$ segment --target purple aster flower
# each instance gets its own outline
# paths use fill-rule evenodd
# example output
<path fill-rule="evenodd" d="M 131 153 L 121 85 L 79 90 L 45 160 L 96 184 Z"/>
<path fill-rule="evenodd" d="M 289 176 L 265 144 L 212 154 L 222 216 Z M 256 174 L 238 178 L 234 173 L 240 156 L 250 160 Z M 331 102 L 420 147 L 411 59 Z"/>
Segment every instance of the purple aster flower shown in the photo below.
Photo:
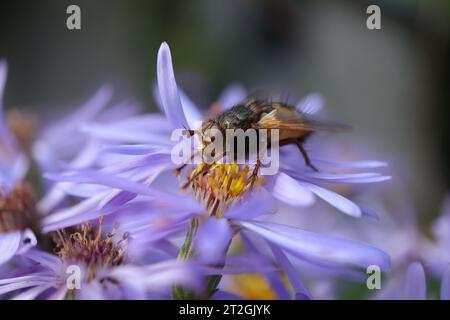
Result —
<path fill-rule="evenodd" d="M 422 300 L 427 300 L 427 290 L 426 277 L 423 265 L 419 262 L 412 262 L 408 267 L 405 273 L 398 276 L 395 283 L 391 283 L 391 285 L 385 289 L 381 290 L 386 292 L 377 298 L 390 299 Z M 441 278 L 440 287 L 440 300 L 450 300 L 450 265 L 448 265 Z"/>
<path fill-rule="evenodd" d="M 450 220 L 449 201 L 447 196 L 443 203 L 440 216 L 431 224 L 431 233 L 434 239 L 431 240 L 422 235 L 417 239 L 421 240 L 413 242 L 414 248 L 411 248 L 409 256 L 405 257 L 404 262 L 415 258 L 422 262 L 413 262 L 409 266 L 405 282 L 406 298 L 411 299 L 426 299 L 426 280 L 423 265 L 431 277 L 441 280 L 441 288 L 440 295 L 441 299 L 446 300 L 450 299 L 450 257 L 448 250 L 450 242 L 449 233 Z M 402 296 L 395 291 L 395 285 L 401 282 L 402 271 L 399 272 L 394 272 L 390 281 L 392 283 L 390 292 L 388 289 L 384 295 L 391 295 L 397 298 Z M 416 234 L 420 233 L 416 224 Z"/>
<path fill-rule="evenodd" d="M 139 105 L 129 99 L 115 104 L 110 104 L 113 94 L 112 86 L 106 85 L 100 88 L 83 104 L 74 111 L 49 124 L 39 132 L 32 146 L 32 155 L 42 172 L 61 170 L 70 168 L 77 169 L 94 168 L 105 160 L 100 157 L 101 146 L 104 142 L 101 137 L 95 138 L 85 133 L 82 129 L 94 121 L 101 124 L 135 116 L 140 109 Z M 71 184 L 57 184 L 46 187 L 46 193 L 37 205 L 39 212 L 48 213 L 60 204 L 67 195 L 66 190 L 71 188 Z M 112 157 L 106 161 L 113 161 Z"/>
<path fill-rule="evenodd" d="M 5 60 L 0 60 L 0 187 L 3 192 L 9 192 L 17 182 L 22 181 L 28 170 L 28 161 L 25 155 L 21 151 L 18 146 L 15 138 L 8 128 L 4 119 L 3 102 L 3 98 L 7 75 L 7 64 Z"/>
<path fill-rule="evenodd" d="M 148 116 L 147 126 L 137 125 L 137 119 L 121 121 L 115 124 L 101 125 L 93 125 L 88 130 L 96 137 L 110 138 L 111 142 L 119 143 L 123 142 L 122 134 L 136 137 L 131 142 L 138 145 L 120 145 L 111 147 L 110 151 L 129 154 L 137 161 L 146 162 L 149 167 L 154 160 L 150 153 L 164 154 L 171 155 L 175 142 L 170 140 L 170 129 L 187 128 L 193 128 L 194 124 L 210 116 L 230 108 L 244 98 L 246 92 L 239 86 L 233 85 L 227 89 L 213 106 L 212 110 L 203 117 L 197 107 L 177 85 L 174 74 L 170 52 L 168 45 L 163 43 L 158 53 L 157 69 L 158 79 L 158 88 L 155 92 L 155 99 L 168 118 L 163 120 L 156 116 Z M 281 149 L 282 154 L 280 168 L 278 175 L 265 177 L 269 180 L 264 187 L 270 190 L 276 198 L 290 205 L 297 207 L 311 206 L 317 196 L 344 213 L 356 217 L 364 215 L 372 217 L 374 213 L 370 210 L 360 206 L 327 188 L 322 187 L 327 183 L 350 185 L 359 185 L 387 180 L 391 178 L 374 172 L 341 173 L 327 172 L 321 169 L 337 169 L 341 171 L 368 169 L 374 169 L 386 166 L 386 163 L 378 161 L 333 161 L 314 158 L 314 164 L 322 170 L 318 172 L 313 171 L 299 160 L 298 151 L 286 146 Z M 313 114 L 319 112 L 323 106 L 323 99 L 317 94 L 311 94 L 299 102 L 296 106 L 304 113 Z M 174 165 L 168 166 L 164 169 L 173 169 Z"/>
<path fill-rule="evenodd" d="M 92 136 L 120 144 L 107 147 L 104 152 L 124 155 L 123 161 L 105 166 L 96 171 L 90 170 L 72 170 L 67 172 L 48 174 L 48 178 L 61 182 L 78 184 L 70 192 L 84 199 L 75 206 L 54 212 L 43 220 L 44 231 L 54 230 L 94 219 L 103 214 L 108 219 L 120 219 L 121 223 L 132 225 L 134 217 L 126 217 L 137 207 L 142 223 L 137 227 L 143 236 L 141 240 L 168 237 L 189 231 L 179 253 L 180 260 L 192 260 L 213 268 L 208 281 L 216 283 L 209 292 L 204 292 L 202 297 L 208 297 L 215 292 L 221 275 L 220 269 L 226 266 L 227 254 L 231 241 L 239 235 L 246 237 L 247 247 L 255 249 L 249 236 L 262 239 L 272 253 L 270 259 L 284 271 L 293 285 L 296 298 L 311 298 L 310 294 L 301 280 L 288 255 L 324 269 L 336 271 L 355 268 L 364 268 L 374 263 L 384 270 L 389 268 L 389 257 L 382 251 L 364 243 L 312 232 L 267 221 L 268 216 L 278 210 L 278 200 L 296 207 L 310 206 L 316 195 L 348 215 L 358 217 L 363 215 L 374 216 L 371 212 L 323 186 L 324 183 L 358 184 L 383 181 L 389 178 L 376 173 L 336 173 L 314 172 L 309 167 L 300 165 L 298 160 L 288 156 L 282 160 L 281 170 L 275 176 L 253 179 L 249 166 L 242 166 L 232 163 L 217 163 L 201 175 L 195 174 L 202 166 L 188 170 L 188 194 L 179 194 L 180 184 L 170 172 L 176 167 L 171 160 L 171 153 L 174 143 L 169 140 L 170 128 L 191 128 L 194 121 L 203 118 L 195 106 L 177 86 L 174 75 L 169 48 L 164 42 L 158 53 L 157 71 L 158 75 L 158 91 L 157 98 L 168 119 L 152 115 L 105 125 L 93 124 L 86 129 Z M 315 161 L 319 167 L 360 168 L 376 168 L 386 165 L 377 161 L 347 162 Z M 298 105 L 305 112 L 313 113 L 321 108 L 321 98 L 317 95 L 310 95 Z M 240 90 L 233 89 L 222 108 L 232 107 L 233 96 L 242 94 Z M 177 214 L 161 225 L 149 224 L 156 217 L 158 221 L 171 212 Z M 120 145 L 125 140 L 135 145 Z M 160 126 L 151 126 L 152 121 Z"/>
<path fill-rule="evenodd" d="M 32 267 L 26 272 L 19 276 L 0 279 L 0 295 L 7 295 L 11 299 L 144 299 L 153 298 L 164 299 L 170 296 L 170 291 L 174 282 L 195 289 L 199 281 L 197 273 L 189 263 L 172 260 L 167 260 L 138 265 L 128 256 L 127 252 L 129 237 L 129 233 L 119 236 L 114 229 L 108 233 L 104 234 L 102 222 L 96 226 L 86 223 L 70 234 L 66 231 L 59 231 L 56 237 L 56 255 L 51 254 L 35 249 L 30 250 L 22 256 L 30 261 Z"/>
<path fill-rule="evenodd" d="M 137 112 L 137 105 L 128 101 L 112 106 L 108 110 L 104 110 L 112 95 L 112 89 L 108 86 L 101 87 L 93 97 L 77 110 L 60 120 L 43 128 L 37 137 L 31 136 L 25 147 L 21 140 L 17 141 L 16 132 L 12 133 L 8 125 L 23 131 L 25 125 L 20 114 L 15 116 L 16 120 L 6 124 L 3 109 L 3 97 L 7 74 L 7 62 L 1 59 L 0 64 L 0 197 L 1 201 L 0 214 L 0 265 L 4 264 L 17 253 L 22 253 L 36 244 L 36 239 L 30 228 L 35 228 L 38 224 L 36 210 L 46 213 L 64 200 L 67 194 L 61 190 L 71 187 L 67 185 L 49 187 L 47 195 L 36 205 L 31 186 L 24 180 L 31 161 L 35 161 L 42 170 L 73 167 L 78 168 L 92 167 L 97 159 L 99 143 L 86 134 L 80 134 L 80 128 L 85 124 L 93 120 L 104 122 L 131 116 Z M 28 146 L 32 150 L 24 150 Z M 22 122 L 17 125 L 17 120 Z"/>
<path fill-rule="evenodd" d="M 26 157 L 19 149 L 16 141 L 6 125 L 3 113 L 3 97 L 7 74 L 7 65 L 4 60 L 0 60 L 0 267 L 16 255 L 26 252 L 31 247 L 36 245 L 36 239 L 33 233 L 30 229 L 33 225 L 34 198 L 29 185 L 23 182 L 28 169 L 28 161 Z"/>
<path fill-rule="evenodd" d="M 275 212 L 277 208 L 276 200 L 267 192 L 262 189 L 250 196 L 241 199 L 233 206 L 225 209 L 223 213 L 216 213 L 216 217 L 212 217 L 201 223 L 196 233 L 195 240 L 191 245 L 196 248 L 196 260 L 208 265 L 215 265 L 223 263 L 230 242 L 233 236 L 240 232 L 248 233 L 259 236 L 266 241 L 277 256 L 277 262 L 281 264 L 284 269 L 289 270 L 290 277 L 299 281 L 289 260 L 284 254 L 287 253 L 310 263 L 329 269 L 350 267 L 365 268 L 371 264 L 377 264 L 385 271 L 389 266 L 389 258 L 385 253 L 367 244 L 311 232 L 296 228 L 265 221 L 261 217 Z M 148 211 L 141 216 L 143 220 L 138 219 L 137 223 L 147 221 L 139 227 L 145 237 L 152 239 L 158 229 L 166 235 L 174 232 L 179 234 L 180 229 L 174 228 L 183 222 L 185 231 L 192 218 L 206 219 L 208 208 L 200 207 L 186 197 L 182 200 L 174 197 L 175 202 L 169 205 L 170 201 L 164 203 L 161 199 L 174 196 L 160 191 L 157 197 L 150 197 L 145 200 L 146 204 L 167 216 L 171 216 L 171 207 L 177 206 L 181 219 L 176 219 L 161 228 L 151 228 L 149 223 L 152 212 Z M 72 182 L 79 182 L 101 183 L 98 175 L 78 173 L 73 173 L 53 177 Z M 138 190 L 138 184 L 133 184 L 129 181 L 122 186 L 122 192 L 149 194 L 153 189 L 143 187 Z M 117 187 L 119 182 L 126 182 L 119 178 L 108 180 L 101 178 L 108 187 Z M 241 173 L 235 169 L 234 175 L 228 177 L 233 183 L 239 180 Z M 196 194 L 207 194 L 207 188 L 214 187 L 206 185 L 206 188 L 198 187 Z M 223 171 L 222 176 L 216 176 L 215 180 L 225 179 L 227 171 Z M 121 211 L 126 205 L 122 204 L 113 210 Z M 84 215 L 85 220 L 92 219 L 95 215 Z M 304 292 L 297 292 L 297 296 L 310 296 Z M 135 197 L 126 204 L 132 206 L 135 201 Z M 207 199 L 201 204 L 210 205 L 211 201 Z M 226 190 L 215 189 L 216 192 L 221 192 L 225 195 Z M 133 223 L 134 215 L 129 217 L 129 223 Z M 305 285 L 296 285 L 299 291 Z M 162 174 L 158 179 L 167 179 Z M 156 180 L 153 184 L 158 185 L 160 180 Z M 97 210 L 97 215 L 105 210 Z M 239 192 L 238 187 L 232 192 Z M 209 178 L 208 174 L 205 179 Z"/>
<path fill-rule="evenodd" d="M 379 226 L 364 223 L 355 228 L 347 223 L 335 224 L 333 233 L 347 236 L 369 242 L 386 251 L 390 256 L 392 264 L 391 269 L 388 273 L 383 274 L 381 290 L 373 296 L 377 299 L 423 299 L 427 298 L 426 289 L 426 281 L 424 267 L 427 272 L 428 276 L 441 281 L 441 287 L 442 297 L 445 297 L 448 290 L 448 270 L 450 263 L 448 252 L 448 198 L 444 202 L 441 215 L 431 225 L 431 238 L 423 231 L 423 227 L 416 221 L 417 213 L 411 205 L 411 200 L 404 195 L 399 184 L 390 186 L 381 192 L 380 203 L 388 203 L 389 207 L 380 206 L 378 212 L 380 216 Z"/>
<path fill-rule="evenodd" d="M 137 112 L 137 105 L 129 101 L 114 105 L 104 110 L 112 95 L 112 89 L 108 86 L 101 87 L 93 97 L 73 113 L 45 127 L 39 132 L 37 137 L 33 136 L 27 137 L 30 141 L 25 145 L 20 134 L 10 129 L 11 125 L 20 132 L 27 123 L 23 123 L 22 114 L 15 114 L 15 121 L 8 121 L 8 126 L 5 120 L 3 109 L 3 97 L 7 74 L 7 61 L 0 60 L 0 67 L 0 231 L 0 265 L 4 264 L 14 257 L 16 253 L 23 253 L 31 247 L 37 244 L 36 238 L 31 230 L 37 230 L 39 224 L 37 210 L 46 213 L 64 200 L 67 195 L 62 190 L 71 186 L 54 186 L 49 189 L 47 194 L 40 202 L 36 204 L 31 185 L 26 182 L 25 178 L 31 161 L 35 161 L 42 170 L 73 167 L 82 168 L 93 166 L 97 159 L 99 143 L 86 134 L 80 134 L 79 130 L 85 124 L 93 120 L 104 122 L 131 116 Z"/>

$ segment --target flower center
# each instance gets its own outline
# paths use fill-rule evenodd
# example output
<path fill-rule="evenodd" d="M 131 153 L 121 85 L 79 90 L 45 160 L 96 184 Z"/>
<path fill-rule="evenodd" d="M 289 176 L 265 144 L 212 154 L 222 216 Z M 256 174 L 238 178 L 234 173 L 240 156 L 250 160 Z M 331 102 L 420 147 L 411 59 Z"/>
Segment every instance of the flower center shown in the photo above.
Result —
<path fill-rule="evenodd" d="M 9 231 L 22 230 L 32 227 L 34 224 L 33 218 L 35 217 L 35 199 L 31 187 L 28 183 L 23 182 L 14 186 L 11 192 L 5 193 L 0 189 L 0 233 Z"/>
<path fill-rule="evenodd" d="M 56 245 L 56 252 L 63 261 L 73 263 L 81 263 L 87 267 L 87 280 L 88 282 L 95 278 L 96 271 L 101 268 L 106 268 L 125 264 L 125 256 L 127 245 L 128 234 L 126 232 L 119 241 L 114 241 L 115 229 L 105 235 L 103 233 L 103 219 L 100 219 L 99 226 L 93 226 L 88 223 L 84 224 L 73 233 L 69 233 L 65 230 L 61 230 L 57 232 L 58 236 L 54 238 Z"/>
<path fill-rule="evenodd" d="M 229 281 L 230 290 L 243 297 L 248 299 L 265 300 L 273 300 L 277 298 L 273 290 L 267 281 L 263 276 L 256 274 L 240 274 L 231 276 L 230 283 Z"/>
<path fill-rule="evenodd" d="M 230 207 L 247 192 L 255 186 L 263 184 L 265 179 L 257 176 L 258 170 L 250 170 L 248 165 L 243 166 L 233 163 L 217 163 L 210 166 L 200 162 L 197 167 L 190 170 L 187 175 L 190 188 L 197 200 L 202 203 L 210 215 L 217 216 L 222 216 L 225 210 Z"/>

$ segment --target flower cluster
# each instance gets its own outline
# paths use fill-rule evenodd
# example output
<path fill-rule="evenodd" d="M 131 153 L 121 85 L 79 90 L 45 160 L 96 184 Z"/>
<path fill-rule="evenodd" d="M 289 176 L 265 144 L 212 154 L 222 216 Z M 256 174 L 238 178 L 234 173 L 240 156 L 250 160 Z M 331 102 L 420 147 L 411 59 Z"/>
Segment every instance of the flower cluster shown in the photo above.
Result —
<path fill-rule="evenodd" d="M 228 160 L 177 166 L 171 159 L 176 142 L 171 139 L 172 130 L 198 131 L 196 125 L 216 117 L 246 99 L 247 93 L 242 86 L 234 84 L 225 89 L 208 111 L 202 112 L 177 85 L 169 46 L 163 42 L 157 56 L 157 83 L 154 88 L 154 99 L 163 114 L 141 114 L 136 103 L 129 101 L 111 105 L 113 91 L 110 86 L 103 86 L 83 105 L 54 123 L 24 135 L 24 123 L 13 126 L 5 120 L 2 102 L 7 73 L 6 61 L 0 62 L 0 257 L 0 298 L 10 299 L 211 299 L 256 297 L 248 286 L 264 286 L 270 297 L 281 299 L 312 299 L 321 297 L 317 288 L 324 283 L 334 286 L 342 281 L 366 283 L 366 268 L 374 265 L 387 273 L 391 265 L 388 248 L 381 249 L 362 241 L 336 235 L 331 232 L 314 232 L 301 219 L 306 215 L 317 224 L 328 224 L 323 211 L 341 211 L 346 225 L 352 225 L 354 218 L 375 222 L 380 218 L 375 211 L 344 196 L 363 191 L 362 184 L 372 184 L 390 180 L 389 176 L 372 171 L 386 167 L 386 163 L 372 160 L 350 161 L 334 157 L 339 152 L 312 138 L 301 144 L 302 155 L 295 145 L 281 146 L 279 169 L 275 175 L 261 175 L 260 163 L 238 164 Z M 322 110 L 324 102 L 320 95 L 312 93 L 294 105 L 298 113 L 313 117 Z M 39 171 L 39 180 L 32 185 L 27 175 L 32 167 Z M 447 271 L 443 287 L 449 283 Z M 237 287 L 235 279 L 243 279 Z M 446 288 L 442 297 L 449 297 Z"/>

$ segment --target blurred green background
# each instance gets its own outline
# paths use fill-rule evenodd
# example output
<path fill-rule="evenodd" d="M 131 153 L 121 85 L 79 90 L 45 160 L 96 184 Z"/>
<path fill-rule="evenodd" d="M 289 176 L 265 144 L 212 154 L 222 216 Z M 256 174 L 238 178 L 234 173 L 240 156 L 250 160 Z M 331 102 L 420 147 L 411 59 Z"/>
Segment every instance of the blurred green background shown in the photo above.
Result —
<path fill-rule="evenodd" d="M 297 96 L 313 91 L 322 92 L 328 103 L 327 113 L 355 126 L 355 134 L 367 139 L 368 147 L 373 148 L 380 157 L 393 163 L 394 177 L 405 185 L 423 219 L 430 219 L 437 214 L 440 203 L 450 184 L 449 34 L 450 2 L 445 0 L 423 1 L 404 0 L 378 1 L 310 1 L 241 0 L 215 1 L 73 0 L 1 1 L 0 14 L 0 56 L 8 59 L 10 70 L 6 92 L 6 105 L 25 107 L 40 113 L 51 113 L 76 106 L 104 83 L 114 83 L 118 97 L 135 97 L 150 110 L 155 110 L 150 88 L 155 79 L 157 49 L 162 41 L 167 41 L 171 47 L 178 83 L 205 109 L 228 83 L 239 82 L 250 88 L 273 85 L 284 86 Z M 74 3 L 81 7 L 82 30 L 70 32 L 66 27 L 66 7 Z M 374 3 L 381 7 L 382 29 L 371 31 L 366 28 L 366 7 Z"/>

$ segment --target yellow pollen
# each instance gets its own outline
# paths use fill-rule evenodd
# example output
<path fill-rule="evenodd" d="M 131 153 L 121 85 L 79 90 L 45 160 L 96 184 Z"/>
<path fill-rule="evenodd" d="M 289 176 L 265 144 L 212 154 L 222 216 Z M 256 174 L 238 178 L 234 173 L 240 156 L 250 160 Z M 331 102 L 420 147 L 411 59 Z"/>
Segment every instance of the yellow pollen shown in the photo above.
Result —
<path fill-rule="evenodd" d="M 252 169 L 247 165 L 243 166 L 233 163 L 217 163 L 209 165 L 200 162 L 195 169 L 191 169 L 187 175 L 189 183 L 188 185 L 198 201 L 204 205 L 210 215 L 221 216 L 225 210 L 232 205 L 247 192 L 254 187 L 264 183 L 264 179 L 257 177 L 258 172 Z"/>
<path fill-rule="evenodd" d="M 269 284 L 261 275 L 253 274 L 246 274 L 244 275 L 235 275 L 231 276 L 230 283 L 227 285 L 231 288 L 227 288 L 232 292 L 235 293 L 247 299 L 260 300 L 273 300 L 277 298 L 274 292 L 271 288 Z"/>

